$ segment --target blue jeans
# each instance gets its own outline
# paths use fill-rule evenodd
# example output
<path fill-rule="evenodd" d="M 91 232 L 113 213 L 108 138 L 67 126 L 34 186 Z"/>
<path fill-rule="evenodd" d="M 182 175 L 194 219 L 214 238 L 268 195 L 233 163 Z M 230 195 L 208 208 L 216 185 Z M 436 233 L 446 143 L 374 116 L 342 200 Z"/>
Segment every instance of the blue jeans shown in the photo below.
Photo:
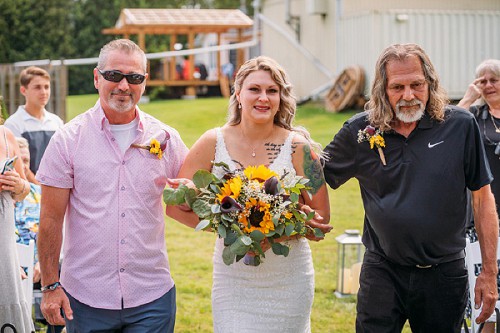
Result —
<path fill-rule="evenodd" d="M 356 332 L 396 333 L 401 331 L 407 319 L 414 333 L 451 333 L 460 332 L 466 306 L 468 291 L 468 283 L 467 272 L 464 258 L 426 268 L 420 268 L 413 266 L 403 266 L 392 263 L 375 253 L 366 250 L 360 276 L 360 289 L 358 293 L 356 325 Z"/>
<path fill-rule="evenodd" d="M 73 312 L 73 320 L 66 320 L 66 325 L 67 333 L 117 333 L 121 332 L 126 333 L 174 333 L 176 309 L 176 291 L 175 286 L 164 295 L 155 301 L 137 307 L 118 310 L 113 310 L 94 308 L 84 304 L 73 298 L 70 294 L 66 292 Z"/>

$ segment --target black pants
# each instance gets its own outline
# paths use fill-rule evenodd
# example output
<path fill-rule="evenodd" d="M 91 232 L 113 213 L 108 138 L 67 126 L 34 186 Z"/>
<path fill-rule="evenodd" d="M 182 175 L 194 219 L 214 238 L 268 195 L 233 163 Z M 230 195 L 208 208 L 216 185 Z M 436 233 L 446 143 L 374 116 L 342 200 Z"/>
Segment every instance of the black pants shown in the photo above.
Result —
<path fill-rule="evenodd" d="M 360 289 L 358 293 L 356 325 L 356 332 L 390 333 L 400 332 L 408 319 L 413 333 L 448 333 L 460 332 L 467 300 L 468 290 L 468 283 L 467 272 L 464 258 L 426 268 L 403 266 L 391 263 L 382 257 L 372 252 L 366 251 L 360 277 Z"/>

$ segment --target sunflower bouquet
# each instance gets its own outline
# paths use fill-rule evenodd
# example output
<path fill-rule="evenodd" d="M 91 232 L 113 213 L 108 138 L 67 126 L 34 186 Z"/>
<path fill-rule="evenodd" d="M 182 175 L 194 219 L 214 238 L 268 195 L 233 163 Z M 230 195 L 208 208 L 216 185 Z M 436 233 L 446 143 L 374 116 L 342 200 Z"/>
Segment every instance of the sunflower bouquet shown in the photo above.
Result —
<path fill-rule="evenodd" d="M 271 245 L 272 251 L 277 255 L 289 256 L 289 246 L 275 240 L 284 236 L 304 236 L 310 233 L 318 237 L 324 236 L 320 230 L 312 228 L 306 224 L 314 216 L 314 212 L 307 214 L 299 210 L 299 199 L 302 190 L 308 191 L 308 179 L 288 173 L 280 176 L 265 166 L 250 166 L 240 171 L 232 172 L 224 162 L 214 164 L 225 169 L 225 175 L 220 179 L 206 170 L 198 170 L 192 178 L 196 189 L 181 185 L 176 189 L 166 188 L 163 195 L 164 200 L 167 205 L 187 204 L 201 220 L 195 230 L 211 230 L 224 240 L 223 260 L 225 264 L 229 265 L 244 258 L 244 263 L 257 266 L 266 257 L 260 243 L 267 239 Z"/>

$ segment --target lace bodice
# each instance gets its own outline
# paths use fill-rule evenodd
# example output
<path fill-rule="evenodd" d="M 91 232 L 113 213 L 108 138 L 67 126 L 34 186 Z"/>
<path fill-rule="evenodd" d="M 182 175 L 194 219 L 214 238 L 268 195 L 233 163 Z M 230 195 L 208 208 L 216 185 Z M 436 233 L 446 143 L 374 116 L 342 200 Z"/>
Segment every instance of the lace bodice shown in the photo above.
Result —
<path fill-rule="evenodd" d="M 292 161 L 292 143 L 295 132 L 291 132 L 288 136 L 280 150 L 280 152 L 274 161 L 269 166 L 269 168 L 277 173 L 281 176 L 286 172 L 289 177 L 295 177 L 296 173 Z M 227 150 L 221 128 L 216 128 L 217 137 L 214 162 L 223 162 L 227 164 L 232 171 L 237 170 L 239 167 L 230 156 Z M 224 175 L 224 170 L 220 167 L 215 167 L 211 170 L 213 174 L 220 178 Z"/>

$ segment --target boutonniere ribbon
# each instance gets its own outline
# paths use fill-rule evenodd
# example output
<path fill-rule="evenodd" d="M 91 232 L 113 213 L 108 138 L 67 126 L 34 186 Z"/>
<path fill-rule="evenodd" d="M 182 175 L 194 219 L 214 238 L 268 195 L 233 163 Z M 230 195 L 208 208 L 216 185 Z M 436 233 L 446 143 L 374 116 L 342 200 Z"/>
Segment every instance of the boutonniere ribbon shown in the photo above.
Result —
<path fill-rule="evenodd" d="M 372 149 L 376 148 L 379 154 L 382 163 L 385 167 L 386 163 L 385 156 L 383 152 L 383 148 L 385 148 L 385 141 L 383 137 L 383 133 L 378 129 L 368 124 L 363 130 L 358 130 L 358 140 L 357 138 L 358 143 L 365 142 L 365 141 L 369 142 L 371 150 Z"/>
<path fill-rule="evenodd" d="M 163 134 L 159 136 L 164 136 L 162 143 L 157 139 L 158 136 L 154 136 L 149 142 L 149 144 L 132 144 L 131 147 L 136 148 L 148 150 L 151 154 L 156 155 L 158 159 L 161 159 L 166 148 L 167 142 L 170 138 L 170 136 L 168 132 L 164 130 L 163 129 Z"/>

